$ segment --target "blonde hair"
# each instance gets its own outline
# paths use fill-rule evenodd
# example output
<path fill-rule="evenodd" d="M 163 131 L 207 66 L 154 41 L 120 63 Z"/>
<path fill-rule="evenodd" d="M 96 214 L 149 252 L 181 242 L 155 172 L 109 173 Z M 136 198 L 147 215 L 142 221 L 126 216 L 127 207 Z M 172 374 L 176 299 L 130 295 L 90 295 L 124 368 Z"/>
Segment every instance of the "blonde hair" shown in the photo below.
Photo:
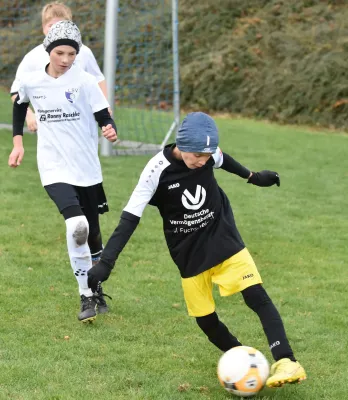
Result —
<path fill-rule="evenodd" d="M 55 18 L 62 18 L 62 20 L 72 20 L 72 12 L 70 8 L 63 3 L 56 1 L 55 1 L 45 5 L 42 10 L 42 25 L 44 26 L 51 20 Z"/>

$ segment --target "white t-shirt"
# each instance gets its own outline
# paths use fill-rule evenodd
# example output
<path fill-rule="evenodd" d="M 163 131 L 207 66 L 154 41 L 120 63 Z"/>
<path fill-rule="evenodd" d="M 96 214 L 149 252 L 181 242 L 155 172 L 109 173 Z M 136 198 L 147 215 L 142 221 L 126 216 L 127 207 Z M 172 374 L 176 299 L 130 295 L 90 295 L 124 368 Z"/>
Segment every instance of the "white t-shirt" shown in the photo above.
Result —
<path fill-rule="evenodd" d="M 11 94 L 18 92 L 20 79 L 23 74 L 36 71 L 42 70 L 50 61 L 49 54 L 45 50 L 43 44 L 41 44 L 33 49 L 25 55 L 23 59 L 19 65 L 17 70 L 15 79 L 11 87 Z M 83 45 L 80 50 L 76 57 L 74 64 L 78 66 L 85 71 L 91 74 L 95 77 L 98 83 L 106 79 L 105 78 L 101 71 L 93 54 L 91 50 L 87 46 Z"/>
<path fill-rule="evenodd" d="M 93 113 L 110 107 L 94 77 L 80 68 L 73 65 L 69 70 L 57 79 L 50 76 L 45 72 L 45 68 L 22 76 L 18 92 L 20 99 L 17 103 L 30 102 L 34 108 L 38 127 L 37 157 L 39 173 L 43 186 L 59 182 L 80 186 L 90 186 L 102 182 L 102 176 L 100 163 L 98 155 L 98 130 Z"/>

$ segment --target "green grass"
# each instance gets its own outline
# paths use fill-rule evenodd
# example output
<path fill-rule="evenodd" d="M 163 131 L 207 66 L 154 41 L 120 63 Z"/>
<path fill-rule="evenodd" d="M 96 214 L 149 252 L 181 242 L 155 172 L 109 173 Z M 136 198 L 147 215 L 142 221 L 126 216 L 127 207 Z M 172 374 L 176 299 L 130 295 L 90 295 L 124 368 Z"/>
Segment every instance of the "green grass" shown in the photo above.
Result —
<path fill-rule="evenodd" d="M 123 108 L 115 107 L 115 118 L 120 140 L 128 140 L 137 142 L 161 144 L 173 121 L 173 112 L 160 111 L 154 110 L 150 112 L 145 109 Z"/>
<path fill-rule="evenodd" d="M 158 212 L 151 207 L 147 208 L 136 232 L 119 258 L 115 271 L 103 288 L 113 297 L 110 314 L 98 317 L 94 325 L 82 326 L 76 319 L 79 305 L 76 283 L 69 264 L 65 244 L 65 223 L 40 185 L 35 158 L 36 135 L 25 135 L 26 152 L 23 164 L 14 171 L 5 165 L 11 148 L 11 133 L 0 130 L 0 151 L 3 162 L 0 168 L 1 200 L 0 260 L 2 301 L 0 364 L 0 399 L 33 400 L 79 400 L 91 398 L 127 400 L 228 399 L 233 398 L 219 386 L 216 376 L 216 367 L 220 352 L 207 341 L 192 319 L 187 316 L 178 273 L 166 249 Z M 347 388 L 346 281 L 348 230 L 346 207 L 347 154 L 348 137 L 343 135 L 306 132 L 300 129 L 242 120 L 218 119 L 222 149 L 253 170 L 276 169 L 281 175 L 281 188 L 257 188 L 224 171 L 216 171 L 217 179 L 230 198 L 240 231 L 259 268 L 267 290 L 281 313 L 295 354 L 307 369 L 308 379 L 305 383 L 274 390 L 264 389 L 257 399 L 308 400 L 340 400 L 346 398 Z M 105 242 L 113 230 L 148 157 L 119 157 L 102 160 L 105 186 L 111 211 L 100 218 Z M 244 305 L 240 295 L 227 298 L 216 296 L 217 310 L 222 319 L 243 343 L 259 348 L 271 362 L 271 355 L 257 317 Z"/>
<path fill-rule="evenodd" d="M 6 90 L 0 90 L 0 123 L 6 123 L 8 124 L 12 123 L 12 113 L 11 98 L 10 93 L 5 91 Z"/>

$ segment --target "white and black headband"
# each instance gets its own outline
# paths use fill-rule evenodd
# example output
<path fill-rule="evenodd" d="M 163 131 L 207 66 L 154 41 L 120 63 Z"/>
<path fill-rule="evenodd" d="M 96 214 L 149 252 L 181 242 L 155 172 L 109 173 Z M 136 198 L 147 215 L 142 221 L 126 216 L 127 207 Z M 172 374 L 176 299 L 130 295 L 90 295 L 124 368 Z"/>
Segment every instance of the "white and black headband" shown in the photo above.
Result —
<path fill-rule="evenodd" d="M 50 53 L 52 49 L 58 46 L 65 45 L 71 46 L 76 49 L 77 54 L 82 46 L 81 34 L 77 26 L 71 21 L 67 20 L 62 20 L 52 25 L 48 33 L 43 42 L 44 47 L 47 52 Z"/>

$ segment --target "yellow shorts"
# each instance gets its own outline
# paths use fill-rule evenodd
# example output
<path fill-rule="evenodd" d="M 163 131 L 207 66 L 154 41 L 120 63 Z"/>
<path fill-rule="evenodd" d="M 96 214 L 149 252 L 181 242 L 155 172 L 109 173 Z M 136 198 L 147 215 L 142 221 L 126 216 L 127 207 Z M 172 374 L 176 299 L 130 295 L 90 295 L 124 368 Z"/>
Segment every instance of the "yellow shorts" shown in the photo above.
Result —
<path fill-rule="evenodd" d="M 219 285 L 220 296 L 228 296 L 241 291 L 253 285 L 262 283 L 262 279 L 250 254 L 246 248 L 245 248 L 230 258 L 210 269 L 203 272 L 196 276 L 188 278 L 182 278 L 182 285 L 189 316 L 199 317 L 210 314 L 215 311 L 215 304 L 212 293 L 213 283 Z"/>

